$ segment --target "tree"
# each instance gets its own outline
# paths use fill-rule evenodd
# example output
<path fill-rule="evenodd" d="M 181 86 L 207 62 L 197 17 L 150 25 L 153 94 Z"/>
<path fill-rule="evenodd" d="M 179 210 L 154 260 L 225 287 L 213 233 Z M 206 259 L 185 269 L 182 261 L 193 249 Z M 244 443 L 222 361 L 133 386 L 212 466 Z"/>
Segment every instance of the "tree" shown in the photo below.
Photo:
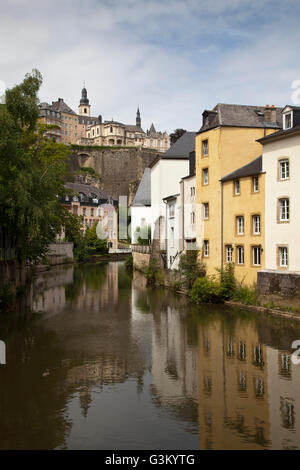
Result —
<path fill-rule="evenodd" d="M 172 133 L 171 132 L 170 137 L 171 145 L 175 143 L 183 134 L 187 132 L 186 130 L 182 129 L 177 129 Z"/>
<path fill-rule="evenodd" d="M 33 70 L 31 74 L 26 74 L 22 83 L 7 91 L 5 95 L 5 104 L 0 105 L 0 247 L 5 251 L 8 247 L 13 248 L 16 257 L 20 262 L 26 259 L 35 260 L 45 255 L 49 245 L 61 231 L 67 216 L 67 210 L 60 204 L 59 200 L 65 193 L 64 184 L 67 166 L 67 160 L 70 152 L 67 146 L 55 142 L 45 137 L 45 133 L 49 126 L 38 124 L 39 111 L 37 94 L 42 82 L 42 76 L 37 70 Z"/>
<path fill-rule="evenodd" d="M 181 273 L 182 273 L 186 280 L 187 288 L 191 288 L 193 284 L 198 277 L 202 277 L 206 275 L 206 270 L 205 266 L 199 257 L 199 250 L 186 250 L 185 254 L 181 255 L 179 263 L 179 269 Z"/>
<path fill-rule="evenodd" d="M 98 222 L 95 222 L 92 226 L 92 227 L 87 229 L 85 234 L 85 238 L 87 243 L 87 245 L 89 252 L 100 253 L 107 253 L 108 251 L 107 240 L 105 239 L 100 239 L 97 234 L 97 228 Z"/>

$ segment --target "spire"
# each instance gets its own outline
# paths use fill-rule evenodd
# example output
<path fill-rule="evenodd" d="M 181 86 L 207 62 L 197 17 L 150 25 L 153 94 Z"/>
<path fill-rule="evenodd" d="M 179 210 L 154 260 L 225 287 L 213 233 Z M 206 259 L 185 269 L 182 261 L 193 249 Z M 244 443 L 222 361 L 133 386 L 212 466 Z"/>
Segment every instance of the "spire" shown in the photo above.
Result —
<path fill-rule="evenodd" d="M 82 89 L 81 96 L 80 105 L 89 105 L 89 101 L 87 97 L 87 91 L 85 87 L 85 81 L 84 83 L 84 87 Z"/>
<path fill-rule="evenodd" d="M 136 125 L 137 127 L 141 127 L 141 118 L 140 116 L 139 105 L 137 109 L 136 120 Z"/>

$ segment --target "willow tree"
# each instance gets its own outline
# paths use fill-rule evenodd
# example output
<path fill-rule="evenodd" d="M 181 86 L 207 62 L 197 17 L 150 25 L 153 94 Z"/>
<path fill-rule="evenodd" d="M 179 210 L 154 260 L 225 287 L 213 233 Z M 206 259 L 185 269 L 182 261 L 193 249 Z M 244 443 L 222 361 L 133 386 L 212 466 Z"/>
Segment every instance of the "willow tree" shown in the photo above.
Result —
<path fill-rule="evenodd" d="M 42 82 L 42 76 L 36 69 L 26 75 L 22 83 L 6 91 L 5 98 L 5 104 L 0 105 L 0 241 L 1 253 L 0 258 L 5 259 L 14 258 L 20 260 L 36 260 L 46 254 L 48 245 L 61 230 L 67 216 L 65 208 L 61 206 L 59 200 L 65 193 L 64 186 L 69 150 L 65 145 L 56 142 L 45 137 L 45 132 L 49 126 L 38 124 L 39 108 L 38 92 Z"/>

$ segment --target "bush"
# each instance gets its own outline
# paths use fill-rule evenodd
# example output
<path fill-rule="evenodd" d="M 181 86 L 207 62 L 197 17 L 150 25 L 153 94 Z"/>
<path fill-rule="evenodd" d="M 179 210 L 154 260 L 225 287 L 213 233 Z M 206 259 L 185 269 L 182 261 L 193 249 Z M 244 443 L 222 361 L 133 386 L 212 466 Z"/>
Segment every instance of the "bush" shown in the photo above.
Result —
<path fill-rule="evenodd" d="M 226 300 L 230 299 L 233 297 L 236 287 L 236 281 L 234 275 L 234 265 L 231 263 L 228 264 L 227 263 L 225 269 L 219 271 L 220 277 L 220 281 L 223 291 L 223 295 Z"/>
<path fill-rule="evenodd" d="M 232 298 L 235 301 L 239 301 L 245 304 L 250 305 L 259 305 L 259 300 L 258 300 L 255 286 L 250 287 L 239 285 L 237 285 L 233 293 Z"/>
<path fill-rule="evenodd" d="M 179 263 L 179 270 L 184 277 L 188 288 L 191 288 L 197 278 L 205 276 L 206 272 L 206 269 L 204 264 L 199 257 L 199 250 L 187 250 L 185 254 L 181 255 Z"/>
<path fill-rule="evenodd" d="M 133 269 L 133 257 L 132 255 L 128 257 L 125 262 L 125 266 L 127 270 L 132 271 Z"/>
<path fill-rule="evenodd" d="M 223 289 L 221 284 L 219 280 L 214 276 L 207 276 L 205 277 L 201 277 L 196 279 L 190 292 L 190 296 L 193 301 L 197 303 L 208 302 L 216 303 L 220 303 L 224 301 Z"/>
<path fill-rule="evenodd" d="M 91 167 L 80 167 L 80 173 L 87 173 L 91 175 L 96 175 L 96 174 L 95 170 Z"/>
<path fill-rule="evenodd" d="M 155 283 L 157 280 L 161 282 L 163 280 L 162 277 L 159 266 L 158 262 L 154 257 L 150 262 L 148 266 L 145 270 L 145 275 L 148 282 L 149 283 Z"/>

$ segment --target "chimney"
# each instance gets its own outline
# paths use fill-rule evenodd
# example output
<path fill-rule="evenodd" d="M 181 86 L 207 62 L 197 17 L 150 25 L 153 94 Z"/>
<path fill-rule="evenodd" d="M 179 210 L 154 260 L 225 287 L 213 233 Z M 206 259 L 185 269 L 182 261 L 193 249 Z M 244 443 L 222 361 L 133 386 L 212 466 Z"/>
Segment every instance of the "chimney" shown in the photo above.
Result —
<path fill-rule="evenodd" d="M 277 122 L 276 115 L 276 109 L 274 105 L 273 104 L 270 108 L 268 104 L 265 106 L 264 113 L 264 122 L 270 122 L 275 123 Z"/>
<path fill-rule="evenodd" d="M 99 115 L 98 118 L 98 123 L 100 123 L 101 125 L 102 121 L 102 115 Z"/>

